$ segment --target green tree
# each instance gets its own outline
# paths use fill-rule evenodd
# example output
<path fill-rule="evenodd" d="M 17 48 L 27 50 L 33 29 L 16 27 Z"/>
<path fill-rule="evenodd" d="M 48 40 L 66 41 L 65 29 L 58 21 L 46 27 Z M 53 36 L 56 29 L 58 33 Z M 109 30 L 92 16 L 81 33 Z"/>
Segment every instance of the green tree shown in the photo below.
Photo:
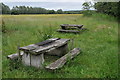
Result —
<path fill-rule="evenodd" d="M 19 14 L 17 7 L 13 7 L 11 11 L 11 15 L 12 14 L 16 15 Z"/>
<path fill-rule="evenodd" d="M 57 14 L 62 14 L 63 13 L 62 9 L 58 9 L 57 12 Z"/>
<path fill-rule="evenodd" d="M 82 4 L 83 8 L 83 10 L 90 10 L 91 6 L 92 8 L 92 3 L 90 2 L 86 2 Z"/>
<path fill-rule="evenodd" d="M 119 6 L 118 2 L 97 2 L 97 4 L 96 2 L 94 6 L 97 11 L 97 12 L 104 13 L 109 15 L 118 16 L 118 6 Z"/>
<path fill-rule="evenodd" d="M 10 8 L 6 5 L 2 3 L 0 3 L 0 7 L 2 8 L 1 12 L 2 10 L 2 14 L 10 14 Z"/>
<path fill-rule="evenodd" d="M 84 16 L 88 16 L 92 15 L 92 11 L 90 11 L 90 7 L 91 9 L 93 7 L 91 2 L 86 2 L 82 4 L 84 12 L 83 10 L 83 12 Z"/>
<path fill-rule="evenodd" d="M 47 13 L 51 14 L 55 14 L 55 11 L 53 10 L 49 10 L 49 12 Z"/>

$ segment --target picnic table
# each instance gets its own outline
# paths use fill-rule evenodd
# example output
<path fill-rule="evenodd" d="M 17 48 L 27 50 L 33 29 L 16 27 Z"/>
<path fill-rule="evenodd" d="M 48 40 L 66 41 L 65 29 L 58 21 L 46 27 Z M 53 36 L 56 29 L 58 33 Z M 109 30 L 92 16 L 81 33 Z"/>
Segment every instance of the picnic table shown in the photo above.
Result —
<path fill-rule="evenodd" d="M 29 46 L 20 47 L 19 50 L 20 53 L 18 53 L 6 56 L 10 59 L 14 59 L 20 57 L 18 56 L 22 56 L 22 62 L 24 65 L 38 67 L 36 68 L 41 68 L 43 67 L 44 59 L 44 54 L 54 55 L 61 56 L 65 55 L 68 51 L 68 47 L 67 44 L 70 39 L 53 38 L 46 40 L 45 41 L 34 44 L 28 45 Z"/>
<path fill-rule="evenodd" d="M 72 50 L 68 52 L 68 47 L 67 45 L 69 40 L 70 42 L 70 39 L 53 38 L 52 38 L 51 39 L 45 40 L 45 41 L 34 44 L 28 45 L 29 46 L 19 47 L 19 53 L 9 55 L 6 57 L 10 59 L 11 60 L 12 60 L 20 58 L 22 61 L 22 62 L 24 65 L 36 67 L 41 69 L 46 68 L 44 69 L 55 70 L 60 68 L 70 59 L 72 59 L 80 53 L 80 48 L 75 48 Z M 44 56 L 45 54 L 52 55 L 62 56 L 62 57 L 53 62 L 48 65 L 44 67 L 44 64 L 43 66 L 45 59 L 44 61 Z"/>
<path fill-rule="evenodd" d="M 70 24 L 62 24 L 60 25 L 61 29 L 56 30 L 59 32 L 63 32 L 72 33 L 70 32 L 74 33 L 78 33 L 83 31 L 87 29 L 82 27 L 84 26 L 82 25 Z"/>
<path fill-rule="evenodd" d="M 67 29 L 78 29 L 76 28 L 80 29 L 84 26 L 83 25 L 79 25 L 71 24 L 61 24 L 61 26 L 60 24 L 61 28 L 66 30 Z"/>

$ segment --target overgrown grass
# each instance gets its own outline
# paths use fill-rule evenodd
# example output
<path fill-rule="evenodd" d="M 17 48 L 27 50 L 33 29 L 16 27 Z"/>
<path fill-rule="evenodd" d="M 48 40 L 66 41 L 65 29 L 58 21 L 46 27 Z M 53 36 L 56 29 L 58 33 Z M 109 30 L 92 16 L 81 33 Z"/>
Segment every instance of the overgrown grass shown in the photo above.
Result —
<path fill-rule="evenodd" d="M 97 14 L 93 15 L 90 17 L 83 17 L 82 15 L 78 14 L 65 14 L 61 15 L 55 14 L 57 15 L 6 15 L 1 17 L 4 21 L 5 25 L 7 29 L 6 33 L 2 33 L 3 37 L 2 45 L 3 49 L 2 58 L 2 64 L 3 68 L 2 77 L 5 78 L 117 78 L 118 76 L 118 29 L 118 25 L 117 21 L 112 18 L 109 20 L 111 18 L 104 15 L 103 14 L 101 18 L 101 14 Z M 51 72 L 44 69 L 42 70 L 31 67 L 26 67 L 21 64 L 21 65 L 16 68 L 14 67 L 6 57 L 7 55 L 12 54 L 17 52 L 17 45 L 24 46 L 42 41 L 51 37 L 55 37 L 66 38 L 74 39 L 74 46 L 77 47 L 81 48 L 82 52 L 82 53 L 72 60 L 66 63 L 66 65 L 59 70 L 54 71 L 56 72 Z M 83 24 L 89 31 L 84 32 L 80 34 L 64 33 L 59 33 L 55 31 L 60 28 L 59 25 L 61 24 Z M 14 66 L 17 66 L 16 62 Z"/>
<path fill-rule="evenodd" d="M 2 79 L 2 18 L 0 18 L 0 79 Z"/>

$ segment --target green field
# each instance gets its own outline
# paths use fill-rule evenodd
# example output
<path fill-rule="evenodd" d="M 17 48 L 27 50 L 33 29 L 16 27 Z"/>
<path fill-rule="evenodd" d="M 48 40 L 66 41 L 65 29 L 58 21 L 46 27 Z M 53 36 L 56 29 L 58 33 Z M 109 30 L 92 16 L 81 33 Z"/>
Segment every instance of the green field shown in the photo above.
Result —
<path fill-rule="evenodd" d="M 2 40 L 2 51 L 3 49 L 2 58 L 2 77 L 5 78 L 117 78 L 118 76 L 118 28 L 118 24 L 115 18 L 106 15 L 100 14 L 95 14 L 89 17 L 84 17 L 83 15 L 79 14 L 56 14 L 54 15 L 51 14 L 47 15 L 3 15 L 2 18 L 4 22 L 4 28 L 6 31 L 1 35 L 3 36 Z M 44 69 L 42 70 L 31 67 L 27 67 L 22 65 L 16 61 L 17 62 L 11 63 L 6 57 L 7 55 L 12 54 L 17 52 L 17 46 L 25 46 L 42 41 L 52 37 L 67 38 L 74 39 L 74 47 L 78 47 L 81 48 L 82 52 L 76 57 L 68 62 L 60 69 L 53 72 L 52 71 L 48 71 Z M 59 33 L 55 31 L 60 28 L 59 24 L 83 24 L 85 28 L 89 30 L 79 34 L 65 33 Z"/>

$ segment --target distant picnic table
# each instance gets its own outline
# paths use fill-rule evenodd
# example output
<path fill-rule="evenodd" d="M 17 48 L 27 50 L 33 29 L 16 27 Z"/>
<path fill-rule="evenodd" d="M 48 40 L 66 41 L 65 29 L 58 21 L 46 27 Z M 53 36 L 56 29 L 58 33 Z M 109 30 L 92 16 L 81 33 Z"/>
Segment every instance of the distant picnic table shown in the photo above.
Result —
<path fill-rule="evenodd" d="M 60 24 L 61 28 L 66 30 L 67 29 L 76 29 L 76 28 L 80 29 L 84 26 L 83 25 L 79 25 L 71 24 L 61 24 L 61 26 Z"/>
<path fill-rule="evenodd" d="M 82 25 L 70 24 L 62 24 L 60 25 L 61 29 L 56 30 L 59 32 L 74 33 L 78 33 L 83 31 L 87 29 L 82 27 L 84 26 Z"/>

